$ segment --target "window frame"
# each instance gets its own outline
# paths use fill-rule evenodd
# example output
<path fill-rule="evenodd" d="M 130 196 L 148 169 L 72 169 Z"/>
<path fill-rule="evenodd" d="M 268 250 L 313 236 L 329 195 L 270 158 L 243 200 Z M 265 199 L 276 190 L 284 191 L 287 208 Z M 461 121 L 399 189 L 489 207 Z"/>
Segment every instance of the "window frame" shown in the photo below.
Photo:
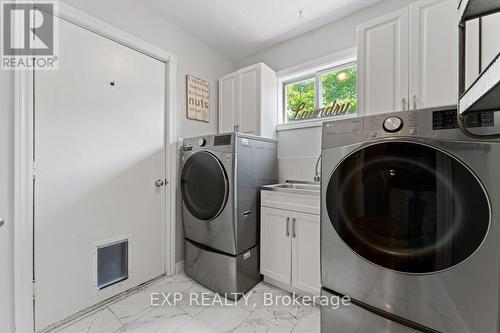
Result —
<path fill-rule="evenodd" d="M 355 47 L 347 49 L 316 59 L 281 70 L 277 73 L 278 79 L 277 85 L 278 109 L 278 120 L 277 131 L 294 129 L 297 128 L 317 127 L 321 126 L 323 122 L 327 121 L 338 120 L 349 118 L 353 118 L 363 115 L 358 108 L 356 114 L 352 114 L 333 116 L 321 118 L 306 119 L 294 121 L 288 121 L 287 112 L 287 103 L 285 86 L 291 83 L 314 77 L 316 80 L 316 92 L 321 86 L 319 83 L 319 78 L 326 73 L 337 70 L 354 66 L 358 68 L 357 50 Z M 316 105 L 320 105 L 320 94 L 316 93 Z"/>

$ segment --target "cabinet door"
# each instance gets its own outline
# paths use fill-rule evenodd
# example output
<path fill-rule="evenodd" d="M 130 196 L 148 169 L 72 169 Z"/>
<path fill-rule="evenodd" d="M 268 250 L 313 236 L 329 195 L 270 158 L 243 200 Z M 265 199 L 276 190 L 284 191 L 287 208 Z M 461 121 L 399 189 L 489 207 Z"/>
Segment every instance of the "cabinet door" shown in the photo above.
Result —
<path fill-rule="evenodd" d="M 238 102 L 237 123 L 239 126 L 239 131 L 244 133 L 255 134 L 259 134 L 260 112 L 260 65 L 255 65 L 242 69 L 238 71 Z"/>
<path fill-rule="evenodd" d="M 404 110 L 408 108 L 409 63 L 409 31 L 409 19 L 408 8 L 405 8 L 358 26 L 358 112 L 364 115 L 368 115 Z"/>
<path fill-rule="evenodd" d="M 320 219 L 319 215 L 308 214 L 304 213 L 292 212 L 292 285 L 296 288 L 300 289 L 312 294 L 319 294 L 321 282 L 320 277 Z"/>
<path fill-rule="evenodd" d="M 458 53 L 458 41 L 456 0 L 422 0 L 410 4 L 410 90 L 410 108 L 413 109 L 452 105 L 457 103 L 458 97 L 457 73 Z"/>
<path fill-rule="evenodd" d="M 235 115 L 236 117 L 237 99 L 237 73 L 235 72 L 227 75 L 219 79 L 219 133 L 228 132 L 233 131 L 236 123 Z"/>
<path fill-rule="evenodd" d="M 261 207 L 261 274 L 288 285 L 291 283 L 291 217 L 289 211 L 265 207 Z"/>

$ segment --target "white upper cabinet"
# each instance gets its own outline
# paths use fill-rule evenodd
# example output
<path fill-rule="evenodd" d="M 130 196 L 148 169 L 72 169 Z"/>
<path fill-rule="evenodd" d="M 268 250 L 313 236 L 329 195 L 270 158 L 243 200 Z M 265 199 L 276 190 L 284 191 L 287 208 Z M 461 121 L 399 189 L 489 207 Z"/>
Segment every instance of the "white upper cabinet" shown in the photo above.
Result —
<path fill-rule="evenodd" d="M 456 104 L 458 99 L 458 41 L 456 0 L 421 0 L 410 5 L 410 98 L 410 109 L 433 107 Z"/>
<path fill-rule="evenodd" d="M 239 126 L 239 131 L 244 133 L 257 134 L 259 125 L 258 124 L 260 116 L 260 108 L 259 104 L 260 94 L 260 65 L 245 68 L 238 73 L 238 95 L 237 122 Z"/>
<path fill-rule="evenodd" d="M 236 122 L 235 118 L 236 116 L 234 111 L 237 107 L 236 103 L 237 103 L 237 73 L 231 73 L 219 79 L 219 132 L 229 132 L 234 130 L 234 125 Z"/>
<path fill-rule="evenodd" d="M 409 23 L 407 7 L 377 19 L 358 26 L 358 113 L 363 114 L 375 114 L 405 110 L 408 102 L 408 69 L 409 55 L 408 32 Z"/>
<path fill-rule="evenodd" d="M 458 99 L 457 71 L 458 51 L 457 14 L 455 0 L 422 0 L 411 4 L 410 6 L 358 26 L 358 109 L 361 114 L 367 115 L 406 110 L 456 104 Z"/>
<path fill-rule="evenodd" d="M 277 80 L 276 73 L 270 68 L 262 63 L 243 68 L 233 73 L 224 76 L 219 79 L 219 132 L 237 131 L 250 134 L 273 138 L 275 137 L 275 129 L 277 122 Z"/>

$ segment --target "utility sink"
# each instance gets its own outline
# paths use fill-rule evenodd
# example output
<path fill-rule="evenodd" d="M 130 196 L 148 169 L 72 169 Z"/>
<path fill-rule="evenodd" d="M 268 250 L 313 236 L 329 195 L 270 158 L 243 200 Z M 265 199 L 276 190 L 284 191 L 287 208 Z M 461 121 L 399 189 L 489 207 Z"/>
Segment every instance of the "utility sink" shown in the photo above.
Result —
<path fill-rule="evenodd" d="M 301 194 L 314 195 L 320 195 L 320 187 L 319 183 L 294 183 L 291 182 L 287 183 L 276 184 L 263 186 L 260 188 L 263 190 L 284 192 Z"/>

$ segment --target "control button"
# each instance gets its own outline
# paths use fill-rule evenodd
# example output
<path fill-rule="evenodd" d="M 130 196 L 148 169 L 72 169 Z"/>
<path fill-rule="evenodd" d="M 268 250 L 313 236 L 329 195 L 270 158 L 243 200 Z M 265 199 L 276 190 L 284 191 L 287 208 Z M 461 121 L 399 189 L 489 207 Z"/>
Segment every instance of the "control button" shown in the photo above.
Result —
<path fill-rule="evenodd" d="M 206 140 L 205 138 L 201 138 L 200 140 L 199 138 L 198 144 L 201 148 L 202 147 L 206 145 Z"/>
<path fill-rule="evenodd" d="M 389 117 L 384 121 L 383 126 L 384 130 L 390 133 L 398 132 L 403 126 L 403 122 L 401 118 L 397 117 Z"/>
<path fill-rule="evenodd" d="M 412 135 L 416 135 L 418 132 L 416 128 L 412 128 L 409 130 L 409 134 Z"/>
<path fill-rule="evenodd" d="M 368 132 L 368 137 L 371 138 L 376 138 L 377 136 L 377 132 L 372 130 Z"/>

